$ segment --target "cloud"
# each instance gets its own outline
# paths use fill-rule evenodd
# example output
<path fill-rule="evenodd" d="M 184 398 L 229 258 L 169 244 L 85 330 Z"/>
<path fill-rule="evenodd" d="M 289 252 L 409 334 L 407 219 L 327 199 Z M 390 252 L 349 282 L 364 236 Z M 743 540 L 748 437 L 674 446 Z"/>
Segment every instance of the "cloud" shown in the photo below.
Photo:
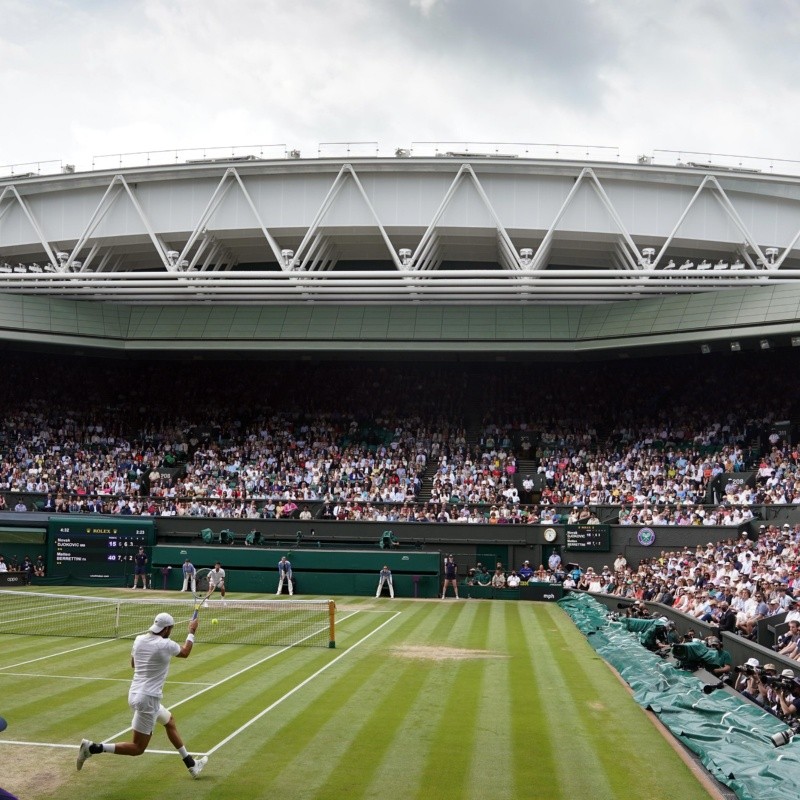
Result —
<path fill-rule="evenodd" d="M 319 142 L 378 142 L 384 154 L 415 141 L 534 142 L 618 145 L 629 158 L 657 147 L 780 156 L 794 153 L 794 121 L 800 8 L 788 1 L 723 3 L 706 0 L 616 0 L 612 3 L 585 0 L 296 0 L 292 3 L 265 0 L 133 0 L 0 0 L 0 88 L 8 114 L 0 132 L 0 163 L 57 157 L 86 164 L 94 154 L 200 146 L 283 143 L 315 156 Z"/>

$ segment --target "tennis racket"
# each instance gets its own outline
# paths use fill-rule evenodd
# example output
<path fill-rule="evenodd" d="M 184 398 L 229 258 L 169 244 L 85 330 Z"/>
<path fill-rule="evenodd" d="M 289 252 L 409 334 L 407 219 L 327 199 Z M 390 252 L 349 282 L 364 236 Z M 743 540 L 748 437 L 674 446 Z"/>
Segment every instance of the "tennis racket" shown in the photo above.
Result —
<path fill-rule="evenodd" d="M 208 578 L 211 568 L 204 568 L 196 571 L 195 578 L 195 590 L 193 594 L 195 605 L 192 619 L 196 619 L 198 615 L 199 610 L 215 590 L 215 585 L 210 582 Z"/>

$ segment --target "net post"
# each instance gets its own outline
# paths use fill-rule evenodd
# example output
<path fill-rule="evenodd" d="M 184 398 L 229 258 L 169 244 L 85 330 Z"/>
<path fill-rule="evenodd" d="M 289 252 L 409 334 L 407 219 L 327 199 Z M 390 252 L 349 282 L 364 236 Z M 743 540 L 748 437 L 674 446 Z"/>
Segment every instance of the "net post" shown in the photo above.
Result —
<path fill-rule="evenodd" d="M 333 650 L 336 646 L 335 641 L 335 601 L 330 599 L 328 601 L 329 627 L 329 642 L 328 647 Z"/>

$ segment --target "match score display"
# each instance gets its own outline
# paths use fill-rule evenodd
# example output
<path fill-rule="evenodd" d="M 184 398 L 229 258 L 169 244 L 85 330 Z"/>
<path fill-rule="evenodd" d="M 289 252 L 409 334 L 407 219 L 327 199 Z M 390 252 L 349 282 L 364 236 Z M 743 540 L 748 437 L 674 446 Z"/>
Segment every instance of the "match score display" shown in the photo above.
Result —
<path fill-rule="evenodd" d="M 609 552 L 611 548 L 610 529 L 608 525 L 600 524 L 596 525 L 566 525 L 566 551 L 586 551 Z"/>
<path fill-rule="evenodd" d="M 65 518 L 51 518 L 48 523 L 49 574 L 56 576 L 68 574 L 76 577 L 105 579 L 118 578 L 123 579 L 134 572 L 134 558 L 140 547 L 150 548 L 154 540 L 154 525 L 153 520 L 108 518 Z"/>

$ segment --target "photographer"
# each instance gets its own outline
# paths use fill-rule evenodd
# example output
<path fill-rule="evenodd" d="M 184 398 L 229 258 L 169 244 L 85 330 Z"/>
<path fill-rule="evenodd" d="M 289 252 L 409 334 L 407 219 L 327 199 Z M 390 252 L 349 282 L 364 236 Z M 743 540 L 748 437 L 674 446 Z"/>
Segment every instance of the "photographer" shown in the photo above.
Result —
<path fill-rule="evenodd" d="M 786 669 L 781 672 L 780 680 L 776 687 L 777 702 L 776 712 L 779 717 L 790 724 L 797 720 L 797 713 L 800 702 L 800 685 L 799 687 L 792 669 Z"/>
<path fill-rule="evenodd" d="M 705 642 L 712 654 L 711 658 L 706 662 L 706 668 L 717 677 L 722 680 L 728 677 L 732 671 L 732 658 L 729 652 L 723 649 L 722 642 L 715 636 L 710 636 L 706 638 Z"/>
<path fill-rule="evenodd" d="M 763 671 L 760 666 L 760 662 L 755 658 L 750 658 L 742 665 L 736 667 L 735 672 L 737 675 L 734 686 L 736 690 L 752 701 L 762 705 L 759 701 L 759 678 Z"/>
<path fill-rule="evenodd" d="M 755 692 L 748 698 L 772 713 L 777 703 L 777 696 L 774 687 L 774 683 L 777 677 L 777 669 L 774 664 L 765 664 L 763 668 L 756 670 L 756 681 Z"/>

